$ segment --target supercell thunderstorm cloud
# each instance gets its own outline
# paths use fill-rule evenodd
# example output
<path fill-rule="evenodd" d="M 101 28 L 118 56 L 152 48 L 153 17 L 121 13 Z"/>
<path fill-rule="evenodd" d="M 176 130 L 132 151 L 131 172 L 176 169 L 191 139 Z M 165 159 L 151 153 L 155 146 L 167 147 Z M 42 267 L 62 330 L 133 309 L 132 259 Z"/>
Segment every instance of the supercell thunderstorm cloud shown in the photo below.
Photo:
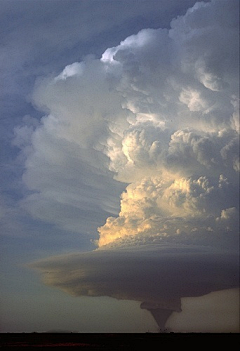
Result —
<path fill-rule="evenodd" d="M 56 77 L 37 82 L 33 98 L 38 108 L 47 112 L 39 127 L 26 126 L 15 129 L 15 142 L 21 145 L 26 158 L 24 181 L 33 192 L 23 203 L 33 214 L 46 220 L 58 222 L 61 218 L 49 218 L 48 206 L 57 205 L 56 211 L 61 212 L 61 204 L 70 204 L 74 207 L 81 206 L 79 198 L 83 199 L 86 210 L 89 203 L 87 190 L 72 190 L 68 184 L 70 178 L 81 186 L 77 178 L 79 170 L 87 186 L 91 187 L 95 180 L 102 177 L 102 183 L 112 175 L 112 185 L 121 182 L 127 186 L 121 197 L 119 216 L 109 217 L 104 225 L 99 228 L 99 247 L 119 239 L 140 235 L 147 238 L 153 236 L 159 237 L 188 235 L 189 240 L 214 239 L 220 244 L 218 236 L 235 246 L 238 212 L 238 174 L 239 170 L 238 149 L 239 128 L 238 119 L 238 81 L 236 73 L 238 69 L 238 50 L 235 44 L 237 36 L 237 14 L 231 1 L 214 1 L 210 3 L 198 3 L 183 16 L 171 21 L 171 29 L 145 29 L 121 42 L 119 46 L 105 50 L 101 59 L 87 58 L 84 62 L 70 64 Z M 95 199 L 98 206 L 112 209 L 116 214 L 117 205 L 109 200 L 104 186 L 98 185 Z M 65 222 L 65 227 L 77 226 L 73 219 Z M 88 170 L 93 178 L 84 179 L 84 175 Z"/>
<path fill-rule="evenodd" d="M 30 117 L 25 125 L 16 127 L 14 143 L 20 148 L 25 164 L 23 181 L 30 191 L 20 205 L 36 218 L 77 233 L 81 221 L 81 230 L 98 230 L 98 237 L 91 235 L 89 239 L 95 240 L 96 250 L 78 254 L 55 257 L 36 262 L 31 265 L 41 270 L 46 284 L 56 286 L 73 295 L 103 296 L 140 301 L 143 307 L 151 312 L 161 328 L 172 311 L 181 311 L 181 298 L 207 294 L 214 291 L 238 287 L 239 207 L 239 135 L 238 46 L 238 14 L 235 1 L 214 0 L 210 2 L 198 2 L 183 15 L 173 19 L 169 29 L 143 29 L 137 34 L 127 37 L 117 46 L 108 48 L 99 59 L 89 55 L 80 62 L 70 63 L 60 74 L 37 80 L 32 98 L 34 106 L 44 113 L 40 123 L 35 123 Z M 158 317 L 167 309 L 166 317 Z M 89 215 L 89 208 L 94 215 Z"/>

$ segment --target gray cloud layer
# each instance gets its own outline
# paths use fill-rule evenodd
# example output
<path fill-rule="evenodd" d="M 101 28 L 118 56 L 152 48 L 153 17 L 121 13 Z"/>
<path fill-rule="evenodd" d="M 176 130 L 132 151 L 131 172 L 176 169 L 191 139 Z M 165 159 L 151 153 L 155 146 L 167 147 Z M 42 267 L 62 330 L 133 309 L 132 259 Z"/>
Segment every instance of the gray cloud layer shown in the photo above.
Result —
<path fill-rule="evenodd" d="M 37 262 L 30 266 L 41 270 L 45 283 L 59 288 L 76 296 L 109 296 L 119 299 L 142 301 L 150 301 L 155 304 L 164 301 L 175 301 L 181 297 L 200 296 L 213 291 L 238 287 L 239 282 L 238 271 L 238 255 L 224 251 L 214 250 L 192 245 L 160 244 L 153 245 L 131 246 L 125 249 L 99 249 L 95 251 L 80 254 L 61 256 Z"/>

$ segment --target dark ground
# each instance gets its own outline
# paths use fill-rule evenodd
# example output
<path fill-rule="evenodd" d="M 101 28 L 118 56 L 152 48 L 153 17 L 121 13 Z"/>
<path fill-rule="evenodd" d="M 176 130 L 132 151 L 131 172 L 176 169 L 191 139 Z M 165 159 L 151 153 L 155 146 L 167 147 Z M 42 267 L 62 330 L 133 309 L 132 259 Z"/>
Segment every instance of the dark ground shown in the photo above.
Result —
<path fill-rule="evenodd" d="M 206 348 L 206 342 L 218 342 L 222 343 L 223 341 L 230 342 L 238 341 L 239 334 L 205 334 L 185 333 L 181 334 L 173 333 L 160 334 L 156 333 L 147 333 L 143 334 L 139 333 L 133 334 L 100 334 L 90 333 L 88 334 L 74 333 L 9 333 L 0 334 L 0 348 L 11 348 L 40 347 L 77 347 L 86 350 L 111 350 L 115 351 L 122 350 L 126 351 L 131 350 L 159 350 L 165 346 L 173 346 L 176 341 L 176 346 L 180 346 L 181 341 L 185 347 L 188 343 L 193 347 L 200 346 L 200 344 Z"/>

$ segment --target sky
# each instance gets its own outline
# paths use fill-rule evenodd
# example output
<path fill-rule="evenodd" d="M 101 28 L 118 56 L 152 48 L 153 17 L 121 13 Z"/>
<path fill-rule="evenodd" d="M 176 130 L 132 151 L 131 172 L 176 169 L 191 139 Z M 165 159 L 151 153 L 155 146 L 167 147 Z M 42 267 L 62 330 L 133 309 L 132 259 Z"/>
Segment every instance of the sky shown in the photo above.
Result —
<path fill-rule="evenodd" d="M 0 65 L 1 83 L 0 96 L 1 182 L 0 191 L 1 279 L 0 332 L 71 331 L 89 333 L 140 333 L 161 331 L 215 333 L 239 333 L 239 60 L 239 2 L 235 0 L 215 0 L 198 2 L 190 0 L 0 0 Z"/>

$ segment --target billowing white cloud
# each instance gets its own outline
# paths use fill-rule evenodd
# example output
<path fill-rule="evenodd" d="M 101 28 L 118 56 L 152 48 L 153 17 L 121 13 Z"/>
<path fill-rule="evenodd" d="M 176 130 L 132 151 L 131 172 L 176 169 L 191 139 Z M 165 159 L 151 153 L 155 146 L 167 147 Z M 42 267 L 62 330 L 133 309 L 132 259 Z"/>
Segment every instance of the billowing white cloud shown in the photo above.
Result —
<path fill-rule="evenodd" d="M 100 236 L 99 245 L 107 244 L 117 239 L 135 234 L 172 235 L 182 232 L 190 232 L 195 236 L 194 219 L 203 232 L 212 231 L 211 238 L 219 231 L 228 231 L 229 227 L 220 226 L 221 213 L 231 208 L 238 211 L 238 202 L 239 138 L 239 131 L 237 125 L 238 102 L 236 97 L 238 92 L 238 79 L 236 75 L 238 71 L 236 45 L 238 24 L 234 8 L 235 2 L 213 1 L 209 4 L 198 3 L 183 16 L 172 21 L 170 30 L 144 30 L 134 36 L 128 38 L 117 47 L 109 49 L 102 55 L 102 61 L 107 64 L 109 70 L 121 70 L 121 77 L 118 89 L 123 97 L 123 105 L 134 114 L 128 119 L 129 126 L 119 131 L 115 128 L 113 137 L 108 137 L 106 153 L 110 160 L 110 169 L 116 172 L 116 179 L 130 183 L 122 197 L 119 218 L 109 217 L 104 226 L 99 228 Z M 238 235 L 237 220 L 232 222 L 232 229 L 237 241 Z M 168 216 L 168 232 L 164 231 L 164 220 Z M 211 218 L 211 226 L 203 224 Z M 176 229 L 176 216 L 179 227 Z M 225 11 L 229 14 L 223 19 Z"/>
<path fill-rule="evenodd" d="M 143 235 L 146 241 L 146 236 L 161 238 L 172 236 L 178 241 L 189 242 L 212 244 L 216 246 L 226 245 L 227 240 L 229 247 L 233 248 L 237 244 L 238 236 L 238 212 L 237 208 L 238 204 L 234 194 L 236 189 L 231 187 L 221 175 L 217 184 L 212 183 L 212 185 L 206 177 L 201 177 L 197 179 L 183 178 L 167 181 L 160 178 L 144 178 L 141 182 L 130 184 L 122 195 L 121 204 L 121 210 L 118 217 L 109 217 L 104 226 L 99 228 L 100 236 L 98 244 L 101 246 L 128 236 Z M 232 218 L 227 223 L 219 220 L 228 216 Z M 229 207 L 234 203 L 236 207 Z M 224 241 L 224 234 L 226 237 Z"/>
<path fill-rule="evenodd" d="M 170 29 L 145 29 L 125 39 L 117 46 L 106 50 L 100 60 L 89 57 L 82 62 L 70 64 L 56 77 L 43 79 L 37 82 L 33 96 L 33 103 L 46 114 L 34 129 L 17 128 L 15 143 L 22 148 L 26 158 L 23 180 L 32 192 L 22 203 L 34 216 L 78 232 L 78 222 L 90 221 L 90 210 L 95 214 L 92 227 L 99 228 L 99 246 L 104 245 L 128 236 L 140 235 L 175 236 L 181 233 L 187 233 L 194 238 L 197 232 L 209 233 L 209 237 L 217 237 L 219 231 L 237 239 L 238 233 L 235 220 L 226 226 L 224 216 L 238 210 L 238 178 L 239 164 L 238 144 L 239 140 L 238 119 L 238 76 L 237 44 L 238 28 L 236 1 L 214 0 L 208 3 L 197 3 L 182 16 L 172 20 Z M 122 194 L 119 215 L 119 196 L 125 184 L 129 184 Z M 107 217 L 107 211 L 116 217 L 109 217 L 103 226 L 103 216 Z"/>

